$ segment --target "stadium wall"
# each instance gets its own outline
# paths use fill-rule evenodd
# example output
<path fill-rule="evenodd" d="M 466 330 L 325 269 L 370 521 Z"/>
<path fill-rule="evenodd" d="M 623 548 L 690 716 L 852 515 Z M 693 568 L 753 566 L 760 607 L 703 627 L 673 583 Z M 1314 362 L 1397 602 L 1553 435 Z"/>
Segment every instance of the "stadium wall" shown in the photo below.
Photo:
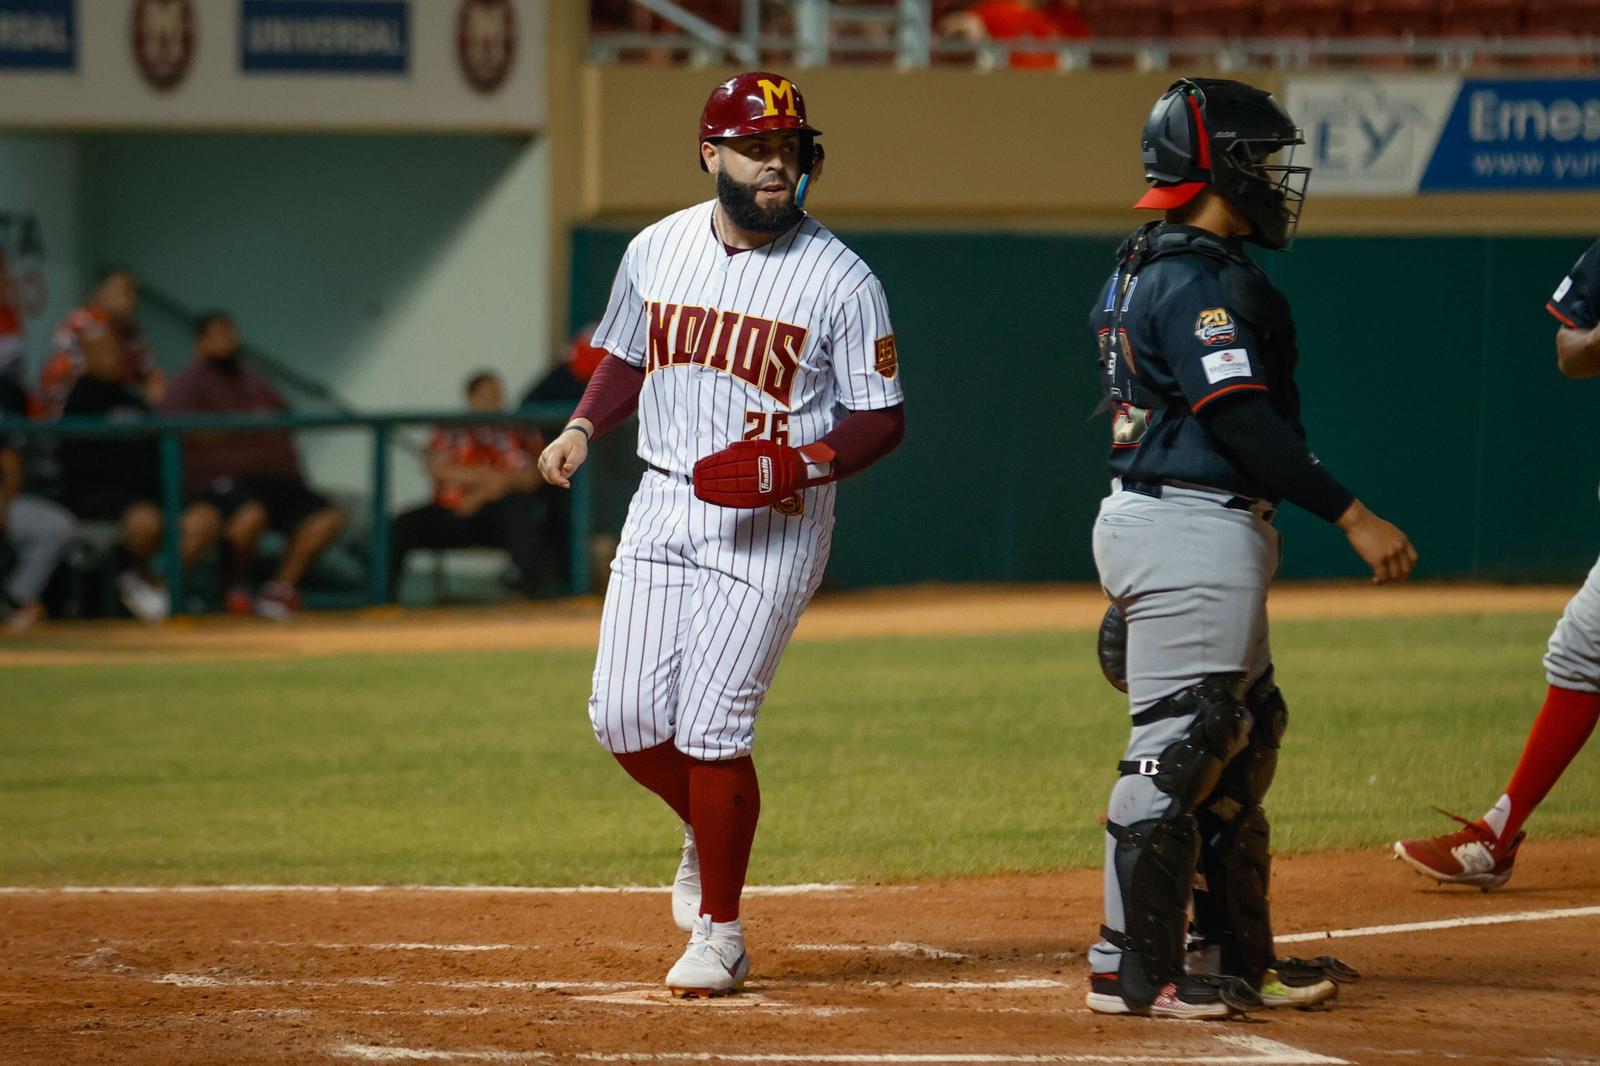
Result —
<path fill-rule="evenodd" d="M 81 135 L 70 142 L 82 159 L 82 262 L 88 265 L 121 260 L 191 308 L 231 308 L 250 342 L 332 388 L 360 409 L 447 408 L 460 402 L 460 382 L 472 367 L 496 368 L 514 391 L 539 374 L 549 360 L 549 311 L 543 283 L 549 234 L 544 142 L 520 137 L 173 134 Z M 367 444 L 361 435 L 303 436 L 302 447 L 316 479 L 339 490 L 366 492 Z M 171 370 L 189 361 L 192 339 L 186 324 L 147 308 L 143 315 L 161 362 Z M 425 484 L 414 460 L 396 460 L 397 497 L 422 493 Z"/>
<path fill-rule="evenodd" d="M 1286 256 L 1261 255 L 1295 305 L 1303 355 L 1300 376 L 1313 446 L 1334 473 L 1416 539 L 1424 577 L 1571 581 L 1594 561 L 1600 457 L 1589 444 L 1586 386 L 1562 380 L 1554 365 L 1554 320 L 1541 309 L 1550 291 L 1591 238 L 1311 238 Z M 1105 489 L 1106 419 L 1090 416 L 1100 398 L 1086 314 L 1109 268 L 1115 237 L 843 230 L 843 235 L 881 274 L 891 301 L 909 398 L 909 437 L 901 452 L 843 487 L 830 577 L 845 586 L 932 580 L 1094 580 L 1088 533 Z M 1337 530 L 1290 507 L 1278 519 L 1286 537 L 1283 577 L 1360 577 L 1361 567 Z M 572 313 L 578 322 L 599 314 L 630 229 L 584 227 L 575 236 Z"/>

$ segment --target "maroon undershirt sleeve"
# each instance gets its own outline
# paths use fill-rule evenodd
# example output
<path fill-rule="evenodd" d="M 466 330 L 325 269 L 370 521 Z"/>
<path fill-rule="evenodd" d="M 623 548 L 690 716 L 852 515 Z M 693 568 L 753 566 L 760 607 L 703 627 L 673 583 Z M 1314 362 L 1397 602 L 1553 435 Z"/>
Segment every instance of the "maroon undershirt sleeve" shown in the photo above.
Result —
<path fill-rule="evenodd" d="M 597 366 L 587 384 L 582 398 L 573 413 L 572 418 L 585 418 L 594 425 L 593 437 L 597 439 L 624 421 L 635 411 L 646 373 L 609 352 Z"/>
<path fill-rule="evenodd" d="M 820 441 L 834 450 L 833 480 L 839 480 L 859 472 L 888 455 L 903 441 L 906 430 L 904 404 L 887 408 L 853 411 Z"/>

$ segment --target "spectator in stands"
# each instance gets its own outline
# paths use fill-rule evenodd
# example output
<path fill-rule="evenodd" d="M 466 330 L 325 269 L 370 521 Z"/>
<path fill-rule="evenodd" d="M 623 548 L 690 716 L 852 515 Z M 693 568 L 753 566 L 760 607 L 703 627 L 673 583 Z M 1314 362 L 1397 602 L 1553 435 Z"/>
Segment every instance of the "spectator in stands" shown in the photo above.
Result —
<path fill-rule="evenodd" d="M 115 586 L 123 605 L 136 617 L 145 622 L 161 621 L 169 614 L 169 597 L 164 582 L 154 573 L 153 564 L 161 546 L 163 523 L 159 446 L 156 437 L 69 437 L 59 445 L 64 503 L 83 522 L 116 522 L 122 527 Z M 114 346 L 93 344 L 87 350 L 86 364 L 66 397 L 62 413 L 68 416 L 124 420 L 145 418 L 152 412 L 144 392 L 128 379 L 132 370 Z M 215 508 L 192 505 L 183 516 L 180 539 L 184 566 L 193 565 L 216 541 L 220 524 Z"/>
<path fill-rule="evenodd" d="M 442 549 L 475 546 L 507 549 L 519 573 L 518 590 L 529 596 L 544 591 L 554 576 L 534 496 L 543 483 L 535 462 L 545 443 L 541 437 L 508 425 L 443 427 L 436 429 L 428 447 L 427 469 L 435 490 L 433 502 L 397 516 L 393 526 L 390 589 L 395 595 L 408 552 L 417 549 Z M 495 372 L 482 370 L 467 379 L 465 390 L 469 411 L 497 413 L 505 410 L 503 382 Z"/>
<path fill-rule="evenodd" d="M 40 417 L 53 418 L 59 416 L 74 384 L 84 372 L 88 360 L 96 351 L 122 362 L 124 380 L 136 386 L 150 405 L 160 404 L 166 381 L 136 319 L 139 297 L 137 276 L 126 266 L 112 266 L 101 271 L 87 303 L 69 313 L 57 327 L 52 339 L 52 351 L 41 372 L 37 397 Z"/>
<path fill-rule="evenodd" d="M 1000 41 L 1027 38 L 1043 41 L 1062 39 L 1081 39 L 1089 36 L 1089 28 L 1072 0 L 1054 0 L 1046 5 L 1029 0 L 980 0 L 966 10 L 948 15 L 938 23 L 940 32 L 948 36 L 958 36 L 977 41 Z M 1049 52 L 1013 51 L 1010 56 L 1010 65 L 1015 69 L 1056 69 L 1057 57 Z"/>
<path fill-rule="evenodd" d="M 213 506 L 224 524 L 223 537 L 227 557 L 225 606 L 230 613 L 258 615 L 284 621 L 302 607 L 298 585 L 310 565 L 347 528 L 346 512 L 306 485 L 291 432 L 282 430 L 197 432 L 184 435 L 185 488 L 194 502 Z M 240 336 L 231 314 L 213 310 L 196 319 L 195 360 L 172 380 L 162 410 L 169 413 L 264 415 L 286 412 L 289 406 L 271 382 L 242 365 Z M 249 582 L 258 542 L 269 527 L 283 533 L 289 543 L 275 575 L 252 598 Z"/>
<path fill-rule="evenodd" d="M 23 494 L 22 439 L 0 436 L 0 538 L 10 542 L 14 558 L 8 572 L 0 569 L 0 616 L 9 631 L 20 632 L 38 621 L 45 614 L 39 597 L 74 535 L 77 528 L 69 512 L 48 500 Z M 0 419 L 27 417 L 27 393 L 22 383 L 20 351 L 8 353 L 0 349 Z"/>

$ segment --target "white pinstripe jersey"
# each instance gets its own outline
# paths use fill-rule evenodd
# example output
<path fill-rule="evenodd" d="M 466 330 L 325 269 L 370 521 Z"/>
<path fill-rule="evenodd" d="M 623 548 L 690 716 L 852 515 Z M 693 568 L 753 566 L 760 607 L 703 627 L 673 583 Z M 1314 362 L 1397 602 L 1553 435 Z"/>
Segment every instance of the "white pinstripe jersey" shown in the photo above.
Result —
<path fill-rule="evenodd" d="M 825 436 L 848 410 L 889 408 L 903 402 L 895 341 L 883 287 L 859 256 L 811 216 L 764 247 L 730 255 L 712 227 L 715 199 L 675 213 L 646 228 L 631 241 L 617 272 L 609 303 L 591 342 L 648 373 L 639 402 L 639 455 L 649 464 L 687 475 L 696 461 L 740 439 L 766 438 L 799 447 Z"/>

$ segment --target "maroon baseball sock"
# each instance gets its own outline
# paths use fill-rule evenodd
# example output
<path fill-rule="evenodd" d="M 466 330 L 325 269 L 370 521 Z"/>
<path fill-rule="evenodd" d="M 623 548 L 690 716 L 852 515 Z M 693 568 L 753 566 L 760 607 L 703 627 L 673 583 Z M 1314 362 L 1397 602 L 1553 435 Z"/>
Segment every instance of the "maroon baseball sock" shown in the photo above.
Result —
<path fill-rule="evenodd" d="M 1592 733 L 1600 716 L 1600 695 L 1550 685 L 1544 703 L 1530 732 L 1524 751 L 1501 801 L 1485 815 L 1484 821 L 1500 840 L 1510 841 L 1551 789 Z M 1503 824 L 1495 825 L 1503 817 Z"/>
<path fill-rule="evenodd" d="M 700 863 L 702 892 L 701 914 L 710 916 L 714 922 L 730 922 L 739 918 L 739 906 L 760 809 L 760 791 L 753 760 L 748 756 L 721 762 L 691 761 L 689 780 L 690 807 Z"/>
<path fill-rule="evenodd" d="M 690 774 L 691 760 L 676 749 L 671 741 L 638 752 L 613 754 L 621 766 L 639 783 L 662 798 L 674 811 L 683 822 L 692 824 L 690 816 Z"/>

